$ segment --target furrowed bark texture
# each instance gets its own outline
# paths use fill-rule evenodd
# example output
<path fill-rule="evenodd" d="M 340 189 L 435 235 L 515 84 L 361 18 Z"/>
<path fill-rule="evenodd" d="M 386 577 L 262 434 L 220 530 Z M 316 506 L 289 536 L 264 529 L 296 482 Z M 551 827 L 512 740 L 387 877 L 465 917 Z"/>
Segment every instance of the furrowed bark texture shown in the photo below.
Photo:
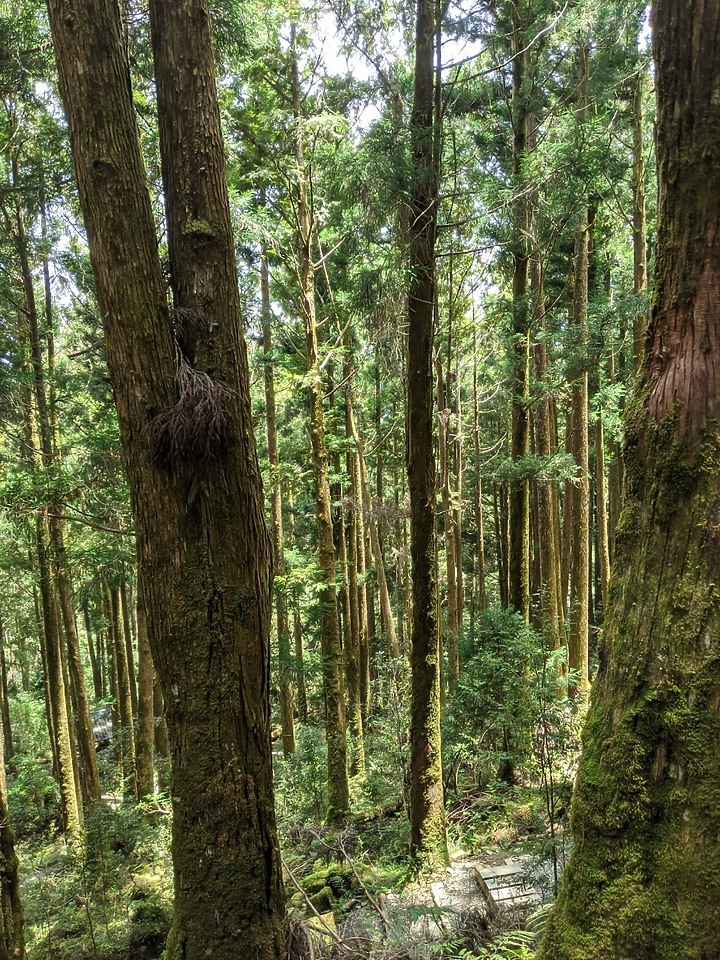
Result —
<path fill-rule="evenodd" d="M 83 213 L 88 235 L 121 429 L 138 536 L 140 574 L 151 649 L 164 697 L 173 764 L 173 859 L 175 883 L 174 924 L 167 950 L 170 960 L 281 958 L 284 954 L 282 885 L 274 819 L 269 726 L 269 631 L 271 604 L 271 559 L 250 411 L 247 359 L 240 330 L 237 287 L 210 42 L 208 6 L 199 0 L 151 5 L 173 292 L 184 321 L 175 341 L 168 315 L 152 216 L 140 154 L 118 6 L 110 0 L 50 0 L 49 10 Z M 207 447 L 208 416 L 214 427 L 214 445 Z"/>
<path fill-rule="evenodd" d="M 440 732 L 440 654 L 436 598 L 435 461 L 433 450 L 433 311 L 435 296 L 434 259 L 436 228 L 437 172 L 433 158 L 433 65 L 434 7 L 432 0 L 419 0 L 417 8 L 415 84 L 411 132 L 415 178 L 412 193 L 412 220 L 409 245 L 410 275 L 408 314 L 407 464 L 410 502 L 413 610 L 411 661 L 411 772 L 410 803 L 411 853 L 419 862 L 446 863 L 448 858 L 445 824 Z"/>
<path fill-rule="evenodd" d="M 583 753 L 573 802 L 574 851 L 539 955 L 545 960 L 709 960 L 720 956 L 720 600 L 717 575 L 720 562 L 720 174 L 720 4 L 692 0 L 656 0 L 654 22 L 658 118 L 659 212 L 654 302 L 644 362 L 627 418 L 625 502 L 618 529 L 598 678 L 583 736 Z"/>

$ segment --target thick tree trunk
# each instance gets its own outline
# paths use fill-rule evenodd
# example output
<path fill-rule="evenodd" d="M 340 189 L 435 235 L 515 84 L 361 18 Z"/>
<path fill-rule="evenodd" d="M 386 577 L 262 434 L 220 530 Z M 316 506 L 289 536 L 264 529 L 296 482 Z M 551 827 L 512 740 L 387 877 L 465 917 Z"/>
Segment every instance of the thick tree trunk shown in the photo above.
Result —
<path fill-rule="evenodd" d="M 720 956 L 720 673 L 718 655 L 720 596 L 718 592 L 720 481 L 720 129 L 720 4 L 656 0 L 654 18 L 656 71 L 659 198 L 655 295 L 646 354 L 626 418 L 626 475 L 624 507 L 619 525 L 600 656 L 600 668 L 583 737 L 583 752 L 573 802 L 574 849 L 540 954 L 543 960 L 706 960 Z"/>
<path fill-rule="evenodd" d="M 440 722 L 440 650 L 436 602 L 435 461 L 433 449 L 433 308 L 435 301 L 435 280 L 434 275 L 438 174 L 433 137 L 441 135 L 433 123 L 435 4 L 430 0 L 417 0 L 414 96 L 410 130 L 413 157 L 412 212 L 409 246 L 410 275 L 408 305 L 407 469 L 410 495 L 413 610 L 411 657 L 411 770 L 410 803 L 411 855 L 420 863 L 442 864 L 448 861 L 444 806 Z"/>
<path fill-rule="evenodd" d="M 198 960 L 211 953 L 215 960 L 277 960 L 284 955 L 282 882 L 274 819 L 270 737 L 268 651 L 271 602 L 271 554 L 251 419 L 247 358 L 240 330 L 237 284 L 212 57 L 209 15 L 205 0 L 151 3 L 151 13 L 175 316 L 174 342 L 139 146 L 118 5 L 107 0 L 49 0 L 50 17 L 81 202 L 87 229 L 127 465 L 138 539 L 139 560 L 151 650 L 164 695 L 173 762 L 173 858 L 175 897 L 173 928 L 167 949 L 169 960 Z"/>

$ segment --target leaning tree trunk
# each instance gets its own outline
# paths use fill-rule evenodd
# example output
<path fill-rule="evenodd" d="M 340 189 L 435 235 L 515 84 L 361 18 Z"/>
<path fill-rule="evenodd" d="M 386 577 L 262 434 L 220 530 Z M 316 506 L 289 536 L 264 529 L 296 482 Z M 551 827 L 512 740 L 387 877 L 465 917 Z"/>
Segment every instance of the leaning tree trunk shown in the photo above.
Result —
<path fill-rule="evenodd" d="M 720 549 L 720 105 L 720 4 L 687 0 L 656 0 L 654 22 L 656 70 L 659 195 L 655 296 L 645 355 L 627 416 L 625 504 L 619 524 L 597 680 L 583 736 L 583 752 L 573 802 L 574 849 L 540 955 L 545 960 L 709 960 L 720 956 L 720 667 L 720 595 L 717 584 Z"/>
<path fill-rule="evenodd" d="M 409 244 L 410 276 L 408 306 L 407 466 L 410 500 L 413 612 L 411 655 L 411 768 L 410 807 L 411 853 L 418 862 L 445 863 L 448 857 L 445 823 L 440 730 L 440 650 L 436 599 L 435 462 L 433 447 L 433 308 L 435 300 L 435 249 L 438 176 L 433 145 L 435 131 L 433 119 L 433 57 L 436 4 L 430 0 L 417 0 L 414 101 L 411 122 L 411 137 L 414 167 L 411 199 L 413 212 Z"/>
<path fill-rule="evenodd" d="M 167 950 L 168 959 L 277 960 L 284 955 L 282 879 L 273 808 L 269 700 L 269 640 L 272 577 L 271 554 L 251 417 L 247 356 L 241 333 L 235 262 L 212 55 L 208 4 L 203 0 L 156 0 L 151 8 L 175 321 L 170 320 L 135 119 L 119 7 L 111 0 L 49 0 L 50 17 L 83 214 L 87 230 L 123 442 L 137 532 L 141 584 L 152 654 L 163 693 L 172 754 L 174 918 Z"/>

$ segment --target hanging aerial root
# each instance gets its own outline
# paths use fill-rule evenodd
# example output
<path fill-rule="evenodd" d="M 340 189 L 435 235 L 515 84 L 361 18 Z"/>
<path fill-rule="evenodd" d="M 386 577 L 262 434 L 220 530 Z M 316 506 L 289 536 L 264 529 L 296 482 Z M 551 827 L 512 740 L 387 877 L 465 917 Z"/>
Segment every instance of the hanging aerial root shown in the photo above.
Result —
<path fill-rule="evenodd" d="M 217 457 L 227 445 L 231 432 L 230 425 L 231 421 L 229 409 L 234 392 L 227 384 L 214 381 L 208 375 L 193 368 L 181 354 L 178 361 L 177 381 L 179 392 L 179 399 L 173 406 L 155 416 L 146 426 L 144 431 L 149 444 L 149 458 L 156 466 L 171 467 L 175 462 L 198 463 L 209 458 Z"/>

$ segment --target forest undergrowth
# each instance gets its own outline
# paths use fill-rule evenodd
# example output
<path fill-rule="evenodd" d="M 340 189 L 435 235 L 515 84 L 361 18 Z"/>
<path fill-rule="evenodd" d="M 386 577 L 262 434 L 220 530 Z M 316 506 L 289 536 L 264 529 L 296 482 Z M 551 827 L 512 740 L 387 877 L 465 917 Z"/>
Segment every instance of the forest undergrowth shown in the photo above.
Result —
<path fill-rule="evenodd" d="M 524 658 L 537 639 L 531 631 L 517 631 L 515 623 L 495 617 L 498 659 L 486 643 L 483 658 L 468 657 L 463 681 L 445 712 L 445 786 L 451 862 L 446 871 L 417 875 L 409 858 L 408 793 L 409 749 L 405 703 L 407 678 L 390 663 L 379 668 L 375 689 L 377 708 L 365 729 L 365 764 L 352 780 L 353 812 L 342 828 L 325 824 L 325 745 L 322 727 L 298 723 L 296 752 L 284 758 L 278 739 L 274 759 L 277 813 L 284 867 L 290 958 L 342 957 L 351 960 L 532 958 L 547 905 L 552 902 L 569 847 L 567 824 L 572 777 L 578 747 L 576 707 L 557 695 L 558 672 L 552 656 L 542 655 L 532 683 L 519 691 L 511 654 Z M 58 833 L 59 799 L 42 733 L 42 701 L 26 695 L 13 703 L 27 734 L 10 766 L 9 799 L 18 841 L 29 960 L 155 960 L 162 956 L 172 917 L 172 876 L 170 854 L 170 798 L 162 793 L 139 804 L 122 803 L 121 775 L 110 749 L 99 752 L 103 782 L 111 785 L 102 805 L 86 815 L 84 841 L 72 845 Z M 536 894 L 531 904 L 493 914 L 474 878 L 474 870 L 519 862 Z M 495 778 L 504 757 L 496 731 L 511 723 L 513 730 L 515 783 L 509 784 Z"/>

